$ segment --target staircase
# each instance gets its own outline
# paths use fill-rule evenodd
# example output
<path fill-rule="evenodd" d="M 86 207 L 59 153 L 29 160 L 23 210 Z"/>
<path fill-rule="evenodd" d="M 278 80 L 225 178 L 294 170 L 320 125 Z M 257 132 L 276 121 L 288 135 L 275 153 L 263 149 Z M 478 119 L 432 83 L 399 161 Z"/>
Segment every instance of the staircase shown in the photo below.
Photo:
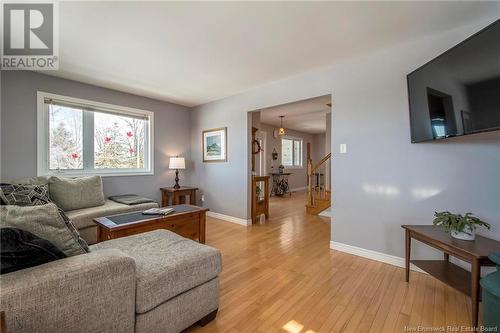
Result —
<path fill-rule="evenodd" d="M 306 211 L 308 214 L 317 215 L 326 209 L 330 207 L 331 203 L 330 173 L 331 157 L 331 152 L 321 160 L 321 161 L 314 165 L 309 155 L 307 159 L 307 196 Z"/>

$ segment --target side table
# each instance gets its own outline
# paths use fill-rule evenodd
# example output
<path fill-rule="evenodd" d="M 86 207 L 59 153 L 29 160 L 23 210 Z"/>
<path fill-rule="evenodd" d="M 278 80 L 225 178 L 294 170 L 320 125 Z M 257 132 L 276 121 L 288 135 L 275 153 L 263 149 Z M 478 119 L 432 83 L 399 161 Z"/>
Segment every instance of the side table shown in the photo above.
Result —
<path fill-rule="evenodd" d="M 196 192 L 199 189 L 195 187 L 189 187 L 183 186 L 177 189 L 173 187 L 164 187 L 160 188 L 162 195 L 162 207 L 170 206 L 170 199 L 172 196 L 172 205 L 186 204 L 186 196 L 189 196 L 189 204 L 193 205 L 197 205 Z"/>
<path fill-rule="evenodd" d="M 405 230 L 406 256 L 405 255 L 406 267 L 406 282 L 409 282 L 410 263 L 412 263 L 435 278 L 461 292 L 471 297 L 472 318 L 471 325 L 478 332 L 478 318 L 480 295 L 480 274 L 482 266 L 495 266 L 495 263 L 490 260 L 488 255 L 493 252 L 500 251 L 500 242 L 495 240 L 476 235 L 476 239 L 472 241 L 461 240 L 453 238 L 447 233 L 439 227 L 432 225 L 401 225 Z M 411 239 L 417 240 L 444 253 L 443 260 L 411 260 Z M 450 261 L 450 256 L 458 258 L 471 264 L 471 272 L 467 271 Z"/>

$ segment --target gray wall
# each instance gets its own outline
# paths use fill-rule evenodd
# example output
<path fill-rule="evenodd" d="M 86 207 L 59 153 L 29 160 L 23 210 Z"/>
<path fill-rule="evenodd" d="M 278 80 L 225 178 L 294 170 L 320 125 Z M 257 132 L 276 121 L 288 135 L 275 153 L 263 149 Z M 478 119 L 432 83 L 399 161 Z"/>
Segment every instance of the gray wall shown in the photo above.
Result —
<path fill-rule="evenodd" d="M 190 110 L 186 107 L 103 88 L 33 72 L 21 71 L 4 71 L 1 80 L 2 85 L 1 160 L 1 179 L 6 180 L 36 175 L 37 169 L 36 159 L 37 149 L 36 141 L 37 125 L 37 91 L 41 91 L 113 104 L 153 111 L 155 124 L 154 135 L 155 152 L 154 175 L 149 176 L 104 177 L 104 187 L 106 195 L 132 193 L 143 195 L 159 200 L 160 196 L 159 187 L 172 185 L 174 176 L 173 172 L 167 169 L 169 156 L 176 155 L 185 156 L 189 161 L 190 151 Z M 189 177 L 189 168 L 185 172 L 181 172 L 181 181 Z"/>
<path fill-rule="evenodd" d="M 314 164 L 318 163 L 328 152 L 326 150 L 326 133 L 321 133 L 319 134 L 313 134 L 312 136 L 311 153 L 311 157 L 313 161 Z"/>
<path fill-rule="evenodd" d="M 332 152 L 334 156 L 332 172 L 333 207 L 332 240 L 397 256 L 403 256 L 404 243 L 401 224 L 430 224 L 435 210 L 472 211 L 493 225 L 490 237 L 497 237 L 500 231 L 500 131 L 457 138 L 435 143 L 411 144 L 409 123 L 406 74 L 488 24 L 491 19 L 440 34 L 411 41 L 356 58 L 340 62 L 335 66 L 276 82 L 233 96 L 197 107 L 193 113 L 192 152 L 196 167 L 193 176 L 207 194 L 207 206 L 217 212 L 243 218 L 248 218 L 247 155 L 248 111 L 332 93 Z M 201 129 L 228 125 L 228 163 L 204 164 L 200 162 Z M 348 154 L 338 154 L 339 143 L 347 143 Z M 421 253 L 421 248 L 416 248 L 417 255 Z"/>

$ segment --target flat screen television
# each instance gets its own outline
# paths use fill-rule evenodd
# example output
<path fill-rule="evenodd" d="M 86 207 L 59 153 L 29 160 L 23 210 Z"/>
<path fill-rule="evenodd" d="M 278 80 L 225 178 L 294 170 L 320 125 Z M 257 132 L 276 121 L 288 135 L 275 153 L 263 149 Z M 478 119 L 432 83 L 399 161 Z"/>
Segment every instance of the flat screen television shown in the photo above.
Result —
<path fill-rule="evenodd" d="M 479 32 L 411 73 L 407 75 L 411 129 L 411 142 L 417 142 L 428 141 L 489 131 L 500 130 L 500 19 Z"/>

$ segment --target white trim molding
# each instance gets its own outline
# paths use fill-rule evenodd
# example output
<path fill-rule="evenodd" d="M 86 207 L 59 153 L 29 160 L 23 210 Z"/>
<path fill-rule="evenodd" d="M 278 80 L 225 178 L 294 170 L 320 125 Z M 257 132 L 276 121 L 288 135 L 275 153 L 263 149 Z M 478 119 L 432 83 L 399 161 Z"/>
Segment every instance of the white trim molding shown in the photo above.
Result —
<path fill-rule="evenodd" d="M 405 259 L 400 257 L 395 256 L 379 252 L 358 247 L 346 244 L 333 241 L 330 241 L 330 249 L 331 249 L 351 254 L 373 260 L 385 263 L 399 267 L 405 268 Z M 422 270 L 414 265 L 410 263 L 410 270 L 428 274 Z"/>
<path fill-rule="evenodd" d="M 251 226 L 252 222 L 249 218 L 248 220 L 240 218 L 222 214 L 210 211 L 207 211 L 207 216 L 218 219 L 233 223 L 244 226 L 246 227 Z"/>

